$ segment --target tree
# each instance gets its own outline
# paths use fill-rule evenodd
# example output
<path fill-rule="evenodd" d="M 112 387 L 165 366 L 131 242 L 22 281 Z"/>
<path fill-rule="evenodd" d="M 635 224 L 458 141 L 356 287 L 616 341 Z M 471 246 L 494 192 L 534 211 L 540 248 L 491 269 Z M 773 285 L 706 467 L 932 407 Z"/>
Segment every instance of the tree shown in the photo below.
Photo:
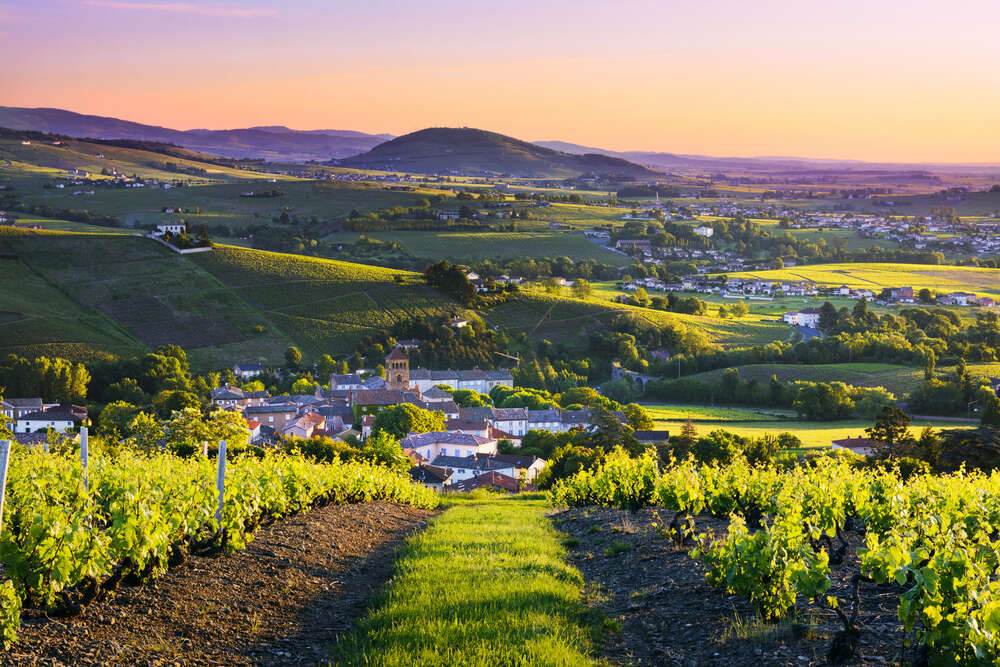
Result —
<path fill-rule="evenodd" d="M 610 451 L 616 447 L 621 447 L 632 455 L 640 453 L 643 448 L 633 434 L 633 429 L 627 424 L 622 423 L 613 412 L 602 406 L 596 406 L 591 409 L 591 419 L 592 431 L 589 439 L 592 446 L 602 448 L 606 452 Z"/>
<path fill-rule="evenodd" d="M 838 323 L 839 319 L 839 315 L 835 306 L 827 300 L 820 308 L 819 324 L 819 328 L 824 331 L 828 331 L 834 328 Z"/>
<path fill-rule="evenodd" d="M 123 439 L 129 433 L 129 426 L 132 421 L 141 411 L 137 406 L 123 401 L 117 401 L 109 404 L 101 411 L 97 421 L 98 429 L 108 438 L 115 440 Z"/>
<path fill-rule="evenodd" d="M 692 453 L 699 462 L 706 463 L 713 463 L 728 464 L 745 450 L 749 443 L 748 439 L 733 433 L 723 430 L 716 430 L 711 432 L 706 436 L 699 438 L 692 449 Z"/>
<path fill-rule="evenodd" d="M 863 297 L 855 304 L 852 312 L 852 316 L 855 321 L 861 324 L 867 323 L 869 314 L 867 298 Z"/>
<path fill-rule="evenodd" d="M 364 364 L 364 360 L 359 352 L 355 351 L 353 355 L 349 359 L 347 363 L 349 371 L 356 371 L 362 368 Z"/>
<path fill-rule="evenodd" d="M 541 471 L 536 479 L 536 484 L 539 488 L 546 489 L 558 480 L 571 477 L 581 471 L 594 469 L 603 461 L 605 452 L 602 448 L 593 448 L 570 444 L 558 448 L 554 451 L 545 468 Z"/>
<path fill-rule="evenodd" d="M 584 299 L 590 296 L 593 292 L 593 288 L 590 282 L 582 278 L 577 278 L 571 288 L 573 295 L 577 298 Z"/>
<path fill-rule="evenodd" d="M 361 458 L 372 463 L 405 473 L 411 467 L 412 463 L 399 445 L 399 440 L 384 431 L 375 432 L 365 442 L 361 452 Z"/>
<path fill-rule="evenodd" d="M 483 395 L 473 390 L 465 389 L 462 389 L 453 391 L 452 395 L 454 402 L 460 407 L 479 407 L 488 405 L 489 397 Z"/>
<path fill-rule="evenodd" d="M 1000 400 L 992 389 L 984 386 L 980 391 L 981 411 L 980 416 L 981 424 L 996 427 L 1000 427 Z"/>
<path fill-rule="evenodd" d="M 126 442 L 133 448 L 149 453 L 156 451 L 160 448 L 160 444 L 164 439 L 164 431 L 160 424 L 153 415 L 143 412 L 139 412 L 128 425 Z"/>
<path fill-rule="evenodd" d="M 173 412 L 187 408 L 200 408 L 201 402 L 197 395 L 187 391 L 175 390 L 163 390 L 155 395 L 152 399 L 152 405 L 157 414 L 160 418 L 168 418 Z"/>
<path fill-rule="evenodd" d="M 630 403 L 623 408 L 629 426 L 635 430 L 651 430 L 655 428 L 655 423 L 649 412 L 642 406 L 635 403 Z"/>
<path fill-rule="evenodd" d="M 627 403 L 633 401 L 639 397 L 640 392 L 632 381 L 626 377 L 621 378 L 605 383 L 601 388 L 604 395 L 611 399 L 620 403 Z"/>
<path fill-rule="evenodd" d="M 384 432 L 393 437 L 400 438 L 406 437 L 411 432 L 421 433 L 445 430 L 446 425 L 444 413 L 439 411 L 429 411 L 408 403 L 404 403 L 380 410 L 374 420 L 371 433 Z"/>
<path fill-rule="evenodd" d="M 298 378 L 293 384 L 291 390 L 293 394 L 313 394 L 317 388 L 317 383 L 307 378 Z"/>
<path fill-rule="evenodd" d="M 292 345 L 290 345 L 286 350 L 284 354 L 286 365 L 291 369 L 297 369 L 302 360 L 302 355 L 298 348 Z"/>
<path fill-rule="evenodd" d="M 337 364 L 329 354 L 323 354 L 317 362 L 317 372 L 321 378 L 327 379 L 332 375 L 336 373 L 337 368 Z"/>
<path fill-rule="evenodd" d="M 341 375 L 345 375 L 349 373 L 350 369 L 347 360 L 341 360 L 337 362 L 336 367 L 335 373 Z"/>
<path fill-rule="evenodd" d="M 746 316 L 749 311 L 748 307 L 744 301 L 737 301 L 731 305 L 730 309 L 730 313 L 732 316 L 737 318 Z"/>
<path fill-rule="evenodd" d="M 718 317 L 721 319 L 725 319 L 729 317 L 730 313 L 725 304 L 720 304 L 718 311 Z"/>
<path fill-rule="evenodd" d="M 895 449 L 898 445 L 912 440 L 908 430 L 911 419 L 906 413 L 894 406 L 886 406 L 877 418 L 874 425 L 866 429 L 868 436 L 877 443 L 877 454 L 883 457 L 891 457 L 895 455 Z"/>
<path fill-rule="evenodd" d="M 792 405 L 799 415 L 807 419 L 821 421 L 847 418 L 854 409 L 854 403 L 850 396 L 846 385 L 841 382 L 823 383 L 801 382 L 796 384 L 799 388 Z"/>
<path fill-rule="evenodd" d="M 429 285 L 449 294 L 460 302 L 467 303 L 472 300 L 476 293 L 475 287 L 468 278 L 466 271 L 460 266 L 452 264 L 446 260 L 441 260 L 428 266 L 424 274 L 426 280 Z"/>

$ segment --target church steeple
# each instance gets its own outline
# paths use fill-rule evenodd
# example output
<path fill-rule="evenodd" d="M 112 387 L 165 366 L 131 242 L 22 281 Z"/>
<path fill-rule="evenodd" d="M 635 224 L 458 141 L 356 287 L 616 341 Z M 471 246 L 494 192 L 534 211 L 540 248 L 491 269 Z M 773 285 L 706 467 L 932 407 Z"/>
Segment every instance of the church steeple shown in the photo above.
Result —
<path fill-rule="evenodd" d="M 409 375 L 409 359 L 405 349 L 397 345 L 385 358 L 386 378 L 386 387 L 390 390 L 399 390 L 404 391 L 409 390 L 410 386 Z"/>

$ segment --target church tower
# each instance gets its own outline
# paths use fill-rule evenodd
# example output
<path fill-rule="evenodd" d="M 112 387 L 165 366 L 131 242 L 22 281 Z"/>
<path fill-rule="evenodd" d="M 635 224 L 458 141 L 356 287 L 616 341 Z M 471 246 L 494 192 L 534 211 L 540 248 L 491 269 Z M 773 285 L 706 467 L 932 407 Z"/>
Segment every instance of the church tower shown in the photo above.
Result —
<path fill-rule="evenodd" d="M 410 387 L 409 370 L 409 362 L 408 355 L 402 347 L 396 346 L 385 359 L 386 379 L 386 387 L 390 390 L 408 391 Z"/>

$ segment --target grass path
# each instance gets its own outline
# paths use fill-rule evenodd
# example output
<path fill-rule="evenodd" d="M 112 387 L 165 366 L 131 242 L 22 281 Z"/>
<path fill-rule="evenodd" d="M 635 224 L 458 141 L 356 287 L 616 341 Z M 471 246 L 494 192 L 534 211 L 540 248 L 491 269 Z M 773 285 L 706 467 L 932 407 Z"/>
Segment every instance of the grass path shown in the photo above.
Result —
<path fill-rule="evenodd" d="M 407 665 L 601 665 L 592 655 L 594 614 L 586 609 L 581 591 L 584 581 L 579 571 L 565 562 L 559 535 L 545 515 L 544 500 L 539 496 L 502 498 L 476 495 L 451 501 L 451 506 L 423 533 L 411 539 L 398 558 L 394 577 L 354 634 L 334 648 L 333 664 L 402 666 Z"/>

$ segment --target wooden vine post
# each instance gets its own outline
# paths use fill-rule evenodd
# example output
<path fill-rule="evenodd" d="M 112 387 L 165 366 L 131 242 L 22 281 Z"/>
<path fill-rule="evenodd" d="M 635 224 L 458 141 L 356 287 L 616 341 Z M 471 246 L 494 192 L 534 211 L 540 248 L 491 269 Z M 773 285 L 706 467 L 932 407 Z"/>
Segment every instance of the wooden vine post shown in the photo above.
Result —
<path fill-rule="evenodd" d="M 89 490 L 88 463 L 89 465 L 88 440 L 88 427 L 81 427 L 80 434 L 80 453 L 83 472 L 83 479 L 85 488 Z"/>
<path fill-rule="evenodd" d="M 7 440 L 0 440 L 0 531 L 2 531 L 3 514 L 5 493 L 11 449 L 11 442 Z"/>
<path fill-rule="evenodd" d="M 220 533 L 222 528 L 221 524 L 224 506 L 225 481 L 226 461 L 226 454 L 227 448 L 226 441 L 220 439 L 218 453 L 217 476 L 218 504 L 216 515 L 216 519 L 219 525 Z"/>

